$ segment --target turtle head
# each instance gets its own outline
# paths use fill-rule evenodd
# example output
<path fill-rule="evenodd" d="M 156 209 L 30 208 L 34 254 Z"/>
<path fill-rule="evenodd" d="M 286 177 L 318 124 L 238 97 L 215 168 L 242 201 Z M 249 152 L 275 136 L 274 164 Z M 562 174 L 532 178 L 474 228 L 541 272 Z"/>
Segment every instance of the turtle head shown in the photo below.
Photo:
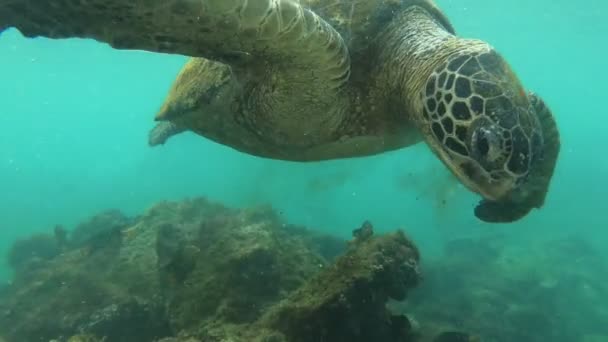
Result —
<path fill-rule="evenodd" d="M 519 80 L 504 59 L 492 49 L 481 52 L 454 55 L 434 70 L 427 80 L 426 85 L 422 91 L 423 111 L 422 121 L 429 145 L 440 158 L 465 186 L 482 196 L 484 200 L 476 210 L 476 216 L 484 221 L 497 222 L 511 222 L 524 216 L 534 207 L 541 207 L 549 183 L 538 180 L 538 170 L 548 171 L 541 165 L 544 161 L 545 150 L 559 148 L 559 141 L 547 141 L 544 137 L 546 133 L 543 125 L 547 115 L 552 119 L 551 113 L 540 108 L 538 96 L 527 94 Z M 556 131 L 555 121 L 547 130 Z M 556 154 L 550 164 L 555 165 Z M 554 171 L 551 167 L 549 178 Z"/>

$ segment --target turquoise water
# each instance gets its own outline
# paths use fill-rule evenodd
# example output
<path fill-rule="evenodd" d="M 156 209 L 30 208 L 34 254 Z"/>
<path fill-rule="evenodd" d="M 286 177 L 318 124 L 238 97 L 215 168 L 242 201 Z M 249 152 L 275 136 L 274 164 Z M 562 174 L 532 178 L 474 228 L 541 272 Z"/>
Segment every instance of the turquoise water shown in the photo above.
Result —
<path fill-rule="evenodd" d="M 562 151 L 546 206 L 517 223 L 506 225 L 483 224 L 471 213 L 478 199 L 458 185 L 424 145 L 372 157 L 308 164 L 281 162 L 251 157 L 191 134 L 178 135 L 163 147 L 151 149 L 147 145 L 147 132 L 153 125 L 152 119 L 177 73 L 185 61 L 184 57 L 133 51 L 119 51 L 90 40 L 24 39 L 15 29 L 4 32 L 0 39 L 0 254 L 4 254 L 15 239 L 60 223 L 69 227 L 106 208 L 118 208 L 134 215 L 160 200 L 202 195 L 230 205 L 273 204 L 289 221 L 316 227 L 346 236 L 366 218 L 386 231 L 403 226 L 414 237 L 426 256 L 438 252 L 443 240 L 457 236 L 505 232 L 512 235 L 518 243 L 549 238 L 574 232 L 601 246 L 608 242 L 606 204 L 608 161 L 603 150 L 608 146 L 608 136 L 602 129 L 605 119 L 606 70 L 605 66 L 608 4 L 599 0 L 580 2 L 562 0 L 550 1 L 511 0 L 507 1 L 445 0 L 438 2 L 450 18 L 461 36 L 480 38 L 490 42 L 507 58 L 528 88 L 542 95 L 556 115 L 562 138 Z M 7 279 L 9 270 L 2 266 L 0 276 Z"/>

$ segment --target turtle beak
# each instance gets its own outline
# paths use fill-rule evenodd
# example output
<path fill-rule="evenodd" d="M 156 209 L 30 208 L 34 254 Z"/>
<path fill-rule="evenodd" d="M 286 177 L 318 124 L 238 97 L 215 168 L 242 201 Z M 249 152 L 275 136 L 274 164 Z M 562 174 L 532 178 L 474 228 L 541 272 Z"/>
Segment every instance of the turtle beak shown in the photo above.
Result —
<path fill-rule="evenodd" d="M 533 208 L 529 206 L 524 205 L 513 202 L 500 202 L 485 200 L 484 198 L 476 207 L 474 211 L 475 216 L 482 221 L 489 223 L 511 223 L 521 219 L 527 215 Z"/>
<path fill-rule="evenodd" d="M 542 99 L 534 93 L 529 93 L 528 97 L 541 126 L 543 138 L 543 143 L 540 155 L 535 162 L 529 175 L 526 180 L 512 191 L 500 201 L 482 200 L 475 209 L 475 216 L 484 222 L 499 223 L 507 223 L 516 221 L 524 217 L 534 208 L 539 209 L 543 206 L 547 195 L 557 162 L 561 145 L 556 122 L 551 112 Z"/>

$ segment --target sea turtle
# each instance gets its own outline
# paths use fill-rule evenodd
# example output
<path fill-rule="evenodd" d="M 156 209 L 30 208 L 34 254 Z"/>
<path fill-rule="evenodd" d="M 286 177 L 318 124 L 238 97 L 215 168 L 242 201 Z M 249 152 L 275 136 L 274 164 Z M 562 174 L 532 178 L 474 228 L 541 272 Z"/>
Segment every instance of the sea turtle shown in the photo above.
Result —
<path fill-rule="evenodd" d="M 500 54 L 486 42 L 458 37 L 450 22 L 432 0 L 13 0 L 0 0 L 0 30 L 15 26 L 25 37 L 72 38 L 91 38 L 117 48 L 186 55 L 190 58 L 178 76 L 156 118 L 158 125 L 150 131 L 149 145 L 163 144 L 170 137 L 181 132 L 190 131 L 243 152 L 262 157 L 302 162 L 366 156 L 407 147 L 423 140 L 465 186 L 484 197 L 475 211 L 478 218 L 492 222 L 511 222 L 542 206 L 552 177 L 560 146 L 556 124 L 549 109 L 537 95 L 526 92 L 514 72 Z"/>

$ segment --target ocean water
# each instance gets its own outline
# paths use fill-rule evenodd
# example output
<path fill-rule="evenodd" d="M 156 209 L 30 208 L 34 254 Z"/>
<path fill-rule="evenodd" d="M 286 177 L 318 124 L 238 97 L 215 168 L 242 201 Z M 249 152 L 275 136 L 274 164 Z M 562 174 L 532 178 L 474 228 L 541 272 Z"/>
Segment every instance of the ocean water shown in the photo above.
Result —
<path fill-rule="evenodd" d="M 235 207 L 269 203 L 289 221 L 314 227 L 346 237 L 365 220 L 370 220 L 382 232 L 404 227 L 419 245 L 424 256 L 439 254 L 444 241 L 462 236 L 481 236 L 499 233 L 509 235 L 515 245 L 574 235 L 588 240 L 603 251 L 608 240 L 608 201 L 608 135 L 605 131 L 608 71 L 605 66 L 608 4 L 604 1 L 530 0 L 489 1 L 477 0 L 438 0 L 440 6 L 450 18 L 460 36 L 485 39 L 507 58 L 527 88 L 541 94 L 553 111 L 561 132 L 562 150 L 545 207 L 516 223 L 501 225 L 482 223 L 473 216 L 473 208 L 479 199 L 457 184 L 424 144 L 372 157 L 303 164 L 269 160 L 246 155 L 189 133 L 174 137 L 165 147 L 149 148 L 146 135 L 153 126 L 153 117 L 186 57 L 135 51 L 120 51 L 90 40 L 24 39 L 17 30 L 8 30 L 0 35 L 0 255 L 5 255 L 12 241 L 38 231 L 45 231 L 59 223 L 69 227 L 102 210 L 114 207 L 135 215 L 161 200 L 203 196 Z M 9 279 L 10 270 L 0 263 L 0 278 Z"/>

